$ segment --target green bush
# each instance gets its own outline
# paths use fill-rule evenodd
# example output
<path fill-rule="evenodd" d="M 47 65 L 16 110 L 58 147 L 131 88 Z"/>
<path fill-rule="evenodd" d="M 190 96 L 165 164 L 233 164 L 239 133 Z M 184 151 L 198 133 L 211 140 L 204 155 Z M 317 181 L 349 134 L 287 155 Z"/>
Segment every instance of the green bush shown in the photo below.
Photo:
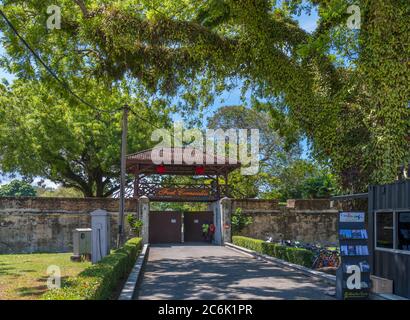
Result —
<path fill-rule="evenodd" d="M 110 298 L 118 286 L 121 280 L 126 278 L 134 265 L 142 246 L 142 238 L 133 238 L 125 243 L 123 247 L 114 251 L 109 255 L 105 257 L 98 263 L 84 270 L 76 277 L 71 277 L 64 281 L 60 289 L 51 290 L 44 294 L 42 298 L 46 300 L 105 300 Z"/>
<path fill-rule="evenodd" d="M 256 239 L 240 236 L 233 236 L 232 238 L 233 244 L 264 254 L 280 259 L 296 264 L 311 268 L 310 267 L 312 266 L 314 255 L 312 251 L 301 248 L 294 248 L 266 242 L 262 240 Z"/>
<path fill-rule="evenodd" d="M 253 218 L 244 214 L 241 208 L 237 208 L 233 214 L 232 213 L 231 220 L 232 230 L 233 234 L 237 234 L 241 232 L 245 227 L 253 223 Z"/>
<path fill-rule="evenodd" d="M 275 250 L 277 246 L 278 245 L 276 245 L 272 243 L 264 242 L 262 245 L 263 251 L 262 249 L 262 253 L 266 254 L 270 256 L 276 256 L 275 254 Z"/>
<path fill-rule="evenodd" d="M 275 247 L 275 257 L 279 258 L 280 259 L 288 261 L 287 256 L 287 251 L 288 247 L 280 245 L 277 244 Z"/>
<path fill-rule="evenodd" d="M 239 236 L 233 236 L 232 239 L 233 239 L 233 243 L 237 245 L 248 249 L 253 250 L 260 253 L 263 253 L 263 247 L 266 242 L 262 241 L 264 240 L 253 239 L 245 237 Z"/>
<path fill-rule="evenodd" d="M 312 266 L 313 262 L 314 255 L 312 251 L 301 248 L 291 248 L 287 247 L 286 250 L 287 261 L 291 262 L 292 263 L 304 266 L 309 268 Z"/>

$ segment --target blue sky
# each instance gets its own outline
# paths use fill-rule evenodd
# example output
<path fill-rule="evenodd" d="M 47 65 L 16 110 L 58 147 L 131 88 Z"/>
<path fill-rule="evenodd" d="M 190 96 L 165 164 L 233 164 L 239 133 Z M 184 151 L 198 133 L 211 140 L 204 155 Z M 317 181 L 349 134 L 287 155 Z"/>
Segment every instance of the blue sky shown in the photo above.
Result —
<path fill-rule="evenodd" d="M 237 88 L 229 91 L 225 91 L 221 96 L 216 99 L 214 104 L 204 113 L 203 121 L 206 121 L 207 117 L 211 116 L 220 106 L 238 105 L 243 103 L 240 96 L 240 90 Z M 317 25 L 318 17 L 316 10 L 312 10 L 311 15 L 303 14 L 296 18 L 302 28 L 309 32 L 314 31 Z M 6 78 L 8 81 L 12 81 L 14 77 L 1 68 L 0 69 L 0 79 Z M 6 183 L 10 180 L 6 177 L 0 175 L 0 185 Z M 307 145 L 305 140 L 302 144 L 304 151 L 304 157 L 307 157 Z M 56 185 L 50 181 L 46 181 L 46 185 L 52 187 L 56 187 Z M 0 55 L 4 55 L 4 49 L 0 44 Z M 173 117 L 175 121 L 180 118 L 177 114 Z"/>

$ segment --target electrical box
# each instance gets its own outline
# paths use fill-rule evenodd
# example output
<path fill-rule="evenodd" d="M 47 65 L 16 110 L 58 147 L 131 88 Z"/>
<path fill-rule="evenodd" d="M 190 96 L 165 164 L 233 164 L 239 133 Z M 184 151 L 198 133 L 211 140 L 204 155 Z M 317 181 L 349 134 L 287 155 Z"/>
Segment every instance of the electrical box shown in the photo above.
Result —
<path fill-rule="evenodd" d="M 73 231 L 73 253 L 72 260 L 81 260 L 81 257 L 84 256 L 89 257 L 91 254 L 92 250 L 91 237 L 92 233 L 92 229 L 88 228 L 78 228 Z"/>

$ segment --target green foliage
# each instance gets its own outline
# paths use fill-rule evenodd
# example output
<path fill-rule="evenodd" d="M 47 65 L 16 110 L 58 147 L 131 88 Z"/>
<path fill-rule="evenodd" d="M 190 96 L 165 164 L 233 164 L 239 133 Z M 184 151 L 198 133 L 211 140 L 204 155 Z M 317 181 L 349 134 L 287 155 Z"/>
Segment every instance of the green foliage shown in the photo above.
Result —
<path fill-rule="evenodd" d="M 195 211 L 207 211 L 209 206 L 205 203 L 175 202 L 154 202 L 150 204 L 150 208 L 155 211 L 167 211 L 167 210 L 184 212 Z"/>
<path fill-rule="evenodd" d="M 292 263 L 300 265 L 311 268 L 313 263 L 314 255 L 312 251 L 301 248 L 293 248 L 287 247 L 286 250 L 286 260 Z"/>
<path fill-rule="evenodd" d="M 76 277 L 70 277 L 63 281 L 62 288 L 50 290 L 41 297 L 45 300 L 106 300 L 110 298 L 122 279 L 127 277 L 135 262 L 142 247 L 142 240 L 139 238 L 133 238 L 125 243 L 123 247 L 116 250 L 96 264 L 84 270 Z"/>
<path fill-rule="evenodd" d="M 229 176 L 229 183 L 232 187 L 232 192 L 231 196 L 237 198 L 254 198 L 259 196 L 267 190 L 274 188 L 277 176 L 293 161 L 299 158 L 301 152 L 297 137 L 292 144 L 288 144 L 280 137 L 279 133 L 272 129 L 271 123 L 272 119 L 267 112 L 241 106 L 226 106 L 219 109 L 212 117 L 208 119 L 208 129 L 219 129 L 228 130 L 233 128 L 246 129 L 259 129 L 259 173 L 255 175 L 249 176 L 242 175 L 239 171 L 232 172 Z"/>
<path fill-rule="evenodd" d="M 262 240 L 239 236 L 233 236 L 232 238 L 233 244 L 264 254 L 280 259 L 296 264 L 310 268 L 311 268 L 313 262 L 314 254 L 312 251 L 301 248 L 293 248 L 272 243 L 269 243 Z"/>
<path fill-rule="evenodd" d="M 237 199 L 257 198 L 260 193 L 261 179 L 261 174 L 253 175 L 242 175 L 240 170 L 235 170 L 229 174 L 228 178 L 228 182 L 230 187 L 230 197 Z"/>
<path fill-rule="evenodd" d="M 410 113 L 409 102 L 410 93 L 408 59 L 410 55 L 408 18 L 410 11 L 408 0 L 355 0 L 361 10 L 361 30 L 352 31 L 345 26 L 349 15 L 346 8 L 354 1 L 340 0 L 318 1 L 225 0 L 221 1 L 177 0 L 169 1 L 121 0 L 59 1 L 64 13 L 62 29 L 51 31 L 44 26 L 48 16 L 44 7 L 55 3 L 50 0 L 20 1 L 4 0 L 4 10 L 21 33 L 43 58 L 61 75 L 69 75 L 69 84 L 76 84 L 77 80 L 93 77 L 98 80 L 96 86 L 106 84 L 106 88 L 123 81 L 126 88 L 132 88 L 136 81 L 150 97 L 156 94 L 179 95 L 184 102 L 179 109 L 189 115 L 194 110 L 200 110 L 212 103 L 214 96 L 239 79 L 243 85 L 242 92 L 251 91 L 253 104 L 271 113 L 275 129 L 291 143 L 302 134 L 309 140 L 317 159 L 330 165 L 344 189 L 353 192 L 366 190 L 367 184 L 389 182 L 394 179 L 399 165 L 409 160 Z M 55 84 L 1 20 L 0 27 L 3 33 L 1 41 L 7 52 L 0 64 L 20 79 L 41 81 L 52 92 L 58 91 Z M 43 118 L 30 116 L 27 122 L 19 121 L 15 127 L 8 126 L 0 130 L 6 141 L 10 138 L 7 133 L 41 149 L 41 145 L 58 145 L 67 139 L 66 134 L 59 139 L 41 139 L 36 136 L 38 131 L 49 137 L 48 126 L 34 126 Z M 14 153 L 23 155 L 21 161 L 14 155 L 4 160 L 8 168 L 33 173 L 30 156 L 39 152 L 35 147 L 26 151 L 20 147 Z M 319 11 L 319 24 L 316 32 L 308 33 L 301 28 L 291 15 L 307 12 L 314 7 Z M 13 106 L 39 104 L 54 98 L 44 94 L 26 102 L 22 99 L 30 89 L 14 90 L 21 98 L 8 103 Z M 97 100 L 100 105 L 113 104 L 109 95 L 87 95 L 89 87 L 80 83 L 76 88 L 91 101 Z M 58 167 L 51 167 L 35 161 L 38 173 L 43 166 L 53 176 L 69 169 L 62 160 Z M 70 157 L 72 150 L 79 147 L 74 143 L 57 154 L 68 157 L 70 164 L 78 162 L 78 152 Z M 0 151 L 1 158 L 14 151 L 14 145 L 10 143 Z M 87 181 L 82 177 L 86 194 L 95 194 L 87 184 L 96 185 L 96 181 Z M 62 111 L 61 119 L 54 115 L 56 123 L 67 121 L 68 115 Z M 72 134 L 69 141 L 82 141 L 78 134 Z M 17 110 L 12 116 L 19 119 L 24 110 Z M 114 158 L 113 145 L 109 143 L 110 159 Z M 146 133 L 146 128 L 139 122 L 140 134 Z M 116 137 L 117 129 L 106 134 L 111 138 Z M 13 161 L 27 165 L 12 168 Z M 87 149 L 99 148 L 93 142 L 87 141 L 91 146 Z M 110 184 L 116 172 L 109 171 Z M 4 118 L 4 108 L 1 104 L 0 119 Z M 96 123 L 87 119 L 91 127 L 99 127 Z M 108 161 L 103 170 L 117 162 Z M 60 135 L 59 127 L 52 129 Z M 53 151 L 49 158 L 56 157 Z M 77 123 L 70 123 L 75 129 Z"/>
<path fill-rule="evenodd" d="M 334 177 L 330 174 L 324 174 L 322 175 L 310 177 L 303 182 L 302 189 L 302 196 L 304 199 L 309 198 L 307 199 L 322 198 L 328 198 L 335 194 L 335 188 L 336 182 L 335 184 Z"/>
<path fill-rule="evenodd" d="M 268 199 L 272 198 L 284 201 L 288 199 L 326 198 L 327 198 L 340 192 L 339 184 L 335 176 L 329 172 L 330 170 L 324 167 L 319 166 L 317 163 L 302 159 L 293 161 L 289 166 L 284 167 L 276 179 L 271 182 L 272 188 L 263 193 L 262 197 Z"/>
<path fill-rule="evenodd" d="M 237 234 L 241 232 L 245 227 L 253 223 L 253 218 L 244 214 L 243 213 L 241 208 L 237 208 L 231 217 L 231 222 L 233 234 Z"/>
<path fill-rule="evenodd" d="M 273 247 L 274 257 L 276 257 L 283 260 L 287 260 L 288 259 L 287 250 L 288 248 L 284 246 L 278 245 L 274 245 L 273 243 Z M 267 246 L 272 246 L 272 244 L 268 244 Z"/>
<path fill-rule="evenodd" d="M 253 239 L 241 236 L 233 236 L 232 239 L 233 244 L 252 250 L 261 253 L 263 252 L 263 248 L 265 241 L 256 239 Z"/>
<path fill-rule="evenodd" d="M 128 214 L 127 216 L 127 220 L 131 228 L 135 235 L 139 237 L 141 233 L 141 230 L 143 226 L 143 221 L 139 219 L 134 215 L 132 214 Z"/>
<path fill-rule="evenodd" d="M 122 113 L 108 113 L 95 111 L 69 98 L 61 88 L 55 88 L 50 94 L 50 88 L 41 82 L 25 80 L 16 80 L 11 86 L 0 86 L 0 109 L 5 112 L 0 112 L 0 161 L 3 172 L 17 172 L 28 177 L 41 176 L 61 184 L 66 188 L 74 188 L 82 192 L 85 197 L 107 197 L 113 194 L 119 187 L 121 124 Z M 168 109 L 161 101 L 150 102 L 142 100 L 143 96 L 124 90 L 119 87 L 113 87 L 109 90 L 92 80 L 83 80 L 73 78 L 82 97 L 111 112 L 128 103 L 138 115 L 163 128 L 168 122 Z M 150 134 L 155 128 L 134 114 L 129 115 L 128 151 L 133 152 L 151 147 Z"/>
<path fill-rule="evenodd" d="M 18 180 L 14 180 L 9 183 L 1 186 L 0 187 L 0 197 L 32 197 L 36 196 L 36 192 L 35 188 L 26 182 Z"/>
<path fill-rule="evenodd" d="M 47 188 L 39 187 L 35 188 L 38 197 L 53 197 L 72 198 L 79 198 L 84 197 L 84 194 L 80 191 L 74 188 L 67 188 L 60 186 L 56 188 Z"/>

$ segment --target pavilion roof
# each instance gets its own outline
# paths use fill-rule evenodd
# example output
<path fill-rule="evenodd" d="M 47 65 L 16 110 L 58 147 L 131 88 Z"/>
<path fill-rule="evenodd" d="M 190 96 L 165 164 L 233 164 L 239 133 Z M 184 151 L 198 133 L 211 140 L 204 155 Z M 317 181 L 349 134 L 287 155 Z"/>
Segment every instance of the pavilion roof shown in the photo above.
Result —
<path fill-rule="evenodd" d="M 126 156 L 127 172 L 132 173 L 136 173 L 138 172 L 152 174 L 157 173 L 156 168 L 159 165 L 163 165 L 166 169 L 166 174 L 195 175 L 196 168 L 203 167 L 206 175 L 210 175 L 233 171 L 234 170 L 240 167 L 240 163 L 226 156 L 214 155 L 208 154 L 202 150 L 189 147 L 176 147 L 172 148 L 166 148 L 150 149 L 131 154 Z M 198 157 L 199 163 L 192 164 L 184 162 L 184 155 L 189 154 Z M 170 163 L 164 163 L 163 158 L 170 159 Z M 202 162 L 199 159 L 202 159 Z"/>

